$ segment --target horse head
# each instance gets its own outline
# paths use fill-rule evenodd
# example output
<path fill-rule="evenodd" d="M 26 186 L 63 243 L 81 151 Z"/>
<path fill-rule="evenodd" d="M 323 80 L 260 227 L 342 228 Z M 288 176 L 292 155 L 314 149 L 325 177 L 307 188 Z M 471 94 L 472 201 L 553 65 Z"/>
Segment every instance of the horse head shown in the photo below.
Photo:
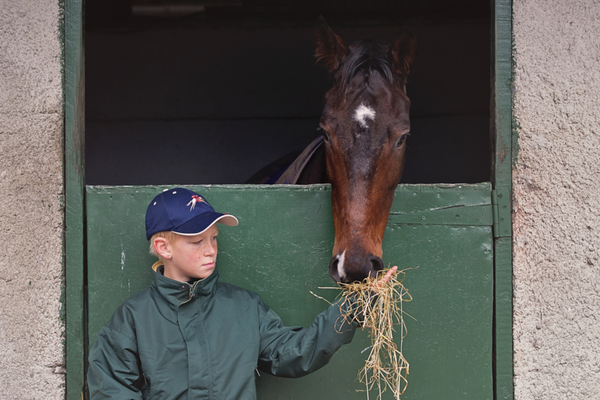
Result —
<path fill-rule="evenodd" d="M 335 239 L 329 270 L 333 279 L 338 282 L 360 281 L 382 269 L 382 242 L 395 190 L 402 174 L 405 156 L 406 140 L 410 130 L 409 110 L 410 101 L 406 93 L 406 80 L 416 52 L 415 39 L 411 32 L 404 31 L 389 46 L 369 39 L 348 45 L 328 27 L 321 17 L 317 27 L 317 41 L 316 58 L 330 71 L 334 86 L 326 93 L 320 127 L 324 139 L 327 175 L 332 185 L 332 205 Z"/>

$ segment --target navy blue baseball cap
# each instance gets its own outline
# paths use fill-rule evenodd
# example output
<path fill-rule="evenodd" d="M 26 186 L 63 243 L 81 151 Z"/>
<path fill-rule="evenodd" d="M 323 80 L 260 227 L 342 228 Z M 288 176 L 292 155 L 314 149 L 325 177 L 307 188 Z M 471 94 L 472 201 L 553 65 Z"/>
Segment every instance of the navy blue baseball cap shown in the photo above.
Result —
<path fill-rule="evenodd" d="M 215 223 L 219 222 L 229 226 L 238 226 L 238 221 L 236 217 L 229 214 L 216 212 L 206 199 L 197 193 L 185 188 L 177 187 L 179 188 L 168 189 L 156 196 L 148 206 L 145 219 L 147 239 L 150 239 L 156 232 L 169 231 L 182 235 L 191 236 L 199 234 L 203 232 Z"/>

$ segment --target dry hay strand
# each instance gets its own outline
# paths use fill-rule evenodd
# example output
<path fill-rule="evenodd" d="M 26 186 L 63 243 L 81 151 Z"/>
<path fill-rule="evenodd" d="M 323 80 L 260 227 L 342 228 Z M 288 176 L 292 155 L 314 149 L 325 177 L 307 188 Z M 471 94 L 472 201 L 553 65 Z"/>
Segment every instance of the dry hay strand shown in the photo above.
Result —
<path fill-rule="evenodd" d="M 409 364 L 403 355 L 403 340 L 407 332 L 403 317 L 403 303 L 411 301 L 412 297 L 402 283 L 405 277 L 405 270 L 399 271 L 391 277 L 386 285 L 379 281 L 388 270 L 380 271 L 376 278 L 369 277 L 363 281 L 349 284 L 340 284 L 342 301 L 340 306 L 342 310 L 349 310 L 342 315 L 348 322 L 357 321 L 364 330 L 368 330 L 371 341 L 371 346 L 362 351 L 370 351 L 364 366 L 358 373 L 358 379 L 365 384 L 368 400 L 370 390 L 377 389 L 377 400 L 381 399 L 384 392 L 389 389 L 396 399 L 400 400 L 401 396 L 405 391 L 408 383 Z M 394 335 L 398 326 L 400 327 L 399 347 L 394 341 Z"/>

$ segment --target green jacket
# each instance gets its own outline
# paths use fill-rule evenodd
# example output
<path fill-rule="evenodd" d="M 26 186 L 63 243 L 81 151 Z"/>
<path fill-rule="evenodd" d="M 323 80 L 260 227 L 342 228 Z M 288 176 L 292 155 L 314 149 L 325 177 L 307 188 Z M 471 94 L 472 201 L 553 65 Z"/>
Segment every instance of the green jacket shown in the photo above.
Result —
<path fill-rule="evenodd" d="M 309 328 L 285 327 L 276 313 L 263 303 L 257 294 L 229 284 L 219 282 L 217 270 L 209 278 L 191 284 L 174 281 L 155 271 L 151 286 L 134 295 L 118 308 L 106 326 L 101 330 L 89 356 L 88 384 L 92 400 L 105 399 L 237 399 L 256 399 L 255 369 L 278 376 L 297 377 L 310 373 L 325 365 L 340 346 L 351 341 L 355 331 L 355 324 L 347 324 L 340 316 L 340 306 L 333 305 L 317 316 Z"/>

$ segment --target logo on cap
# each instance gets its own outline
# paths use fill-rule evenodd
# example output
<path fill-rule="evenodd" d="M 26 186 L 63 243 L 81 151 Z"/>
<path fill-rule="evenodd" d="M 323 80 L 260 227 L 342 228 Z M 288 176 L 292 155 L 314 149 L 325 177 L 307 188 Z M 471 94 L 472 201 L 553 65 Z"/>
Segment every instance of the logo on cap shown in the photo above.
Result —
<path fill-rule="evenodd" d="M 190 211 L 192 211 L 194 209 L 197 202 L 203 202 L 204 200 L 203 198 L 197 195 L 192 195 L 192 200 L 185 205 L 190 206 Z"/>

